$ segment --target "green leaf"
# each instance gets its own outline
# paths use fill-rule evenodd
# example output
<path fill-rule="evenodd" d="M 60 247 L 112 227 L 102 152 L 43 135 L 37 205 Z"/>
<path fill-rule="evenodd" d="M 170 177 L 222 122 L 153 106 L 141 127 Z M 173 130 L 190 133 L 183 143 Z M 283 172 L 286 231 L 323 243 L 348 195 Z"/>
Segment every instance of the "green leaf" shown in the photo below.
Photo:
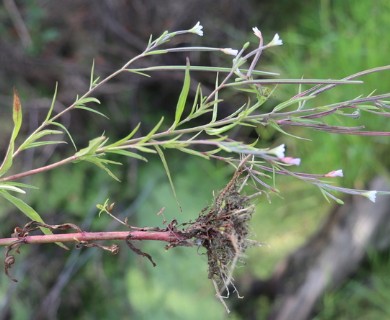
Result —
<path fill-rule="evenodd" d="M 197 88 L 195 96 L 193 103 L 193 105 L 191 109 L 190 116 L 194 115 L 194 114 L 197 109 L 198 98 L 199 99 L 201 104 L 202 102 L 202 97 L 201 84 L 199 83 L 197 87 Z M 200 96 L 200 100 L 199 98 Z"/>
<path fill-rule="evenodd" d="M 141 124 L 142 123 L 138 123 L 136 127 L 132 130 L 130 134 L 129 134 L 125 137 L 113 143 L 106 147 L 109 148 L 116 147 L 121 145 L 127 142 L 133 137 L 138 130 Z"/>
<path fill-rule="evenodd" d="M 165 36 L 167 36 L 169 32 L 168 31 L 164 31 L 157 39 L 152 42 L 155 43 L 157 45 L 159 45 L 169 40 L 165 38 L 167 37 Z"/>
<path fill-rule="evenodd" d="M 161 50 L 157 50 L 151 51 L 146 53 L 145 56 L 154 55 L 166 54 L 169 51 L 162 49 Z"/>
<path fill-rule="evenodd" d="M 92 156 L 88 156 L 82 159 L 82 160 L 90 162 L 94 164 L 98 167 L 104 170 L 110 176 L 115 180 L 119 182 L 120 182 L 120 179 L 104 164 L 118 164 L 120 165 L 121 163 L 100 158 Z"/>
<path fill-rule="evenodd" d="M 86 110 L 87 111 L 92 112 L 101 116 L 107 119 L 109 119 L 108 116 L 107 116 L 101 112 L 98 111 L 89 107 L 83 106 L 77 106 L 74 108 Z"/>
<path fill-rule="evenodd" d="M 92 85 L 93 85 L 94 88 L 98 83 L 100 79 L 100 77 L 96 77 L 94 80 Z"/>
<path fill-rule="evenodd" d="M 30 219 L 33 221 L 44 223 L 44 222 L 40 215 L 30 206 L 22 200 L 12 195 L 5 191 L 0 191 L 0 195 L 10 202 L 11 203 L 16 207 Z M 49 235 L 53 234 L 50 229 L 44 228 L 42 226 L 41 230 L 44 234 Z M 64 244 L 56 242 L 56 244 L 65 249 L 68 250 L 68 249 Z"/>
<path fill-rule="evenodd" d="M 17 192 L 23 194 L 27 193 L 22 189 L 18 188 L 18 187 L 6 184 L 0 184 L 0 190 L 5 190 Z"/>
<path fill-rule="evenodd" d="M 157 145 L 155 145 L 156 150 L 162 162 L 168 178 L 173 194 L 178 206 L 180 211 L 182 212 L 182 209 L 177 196 L 173 182 L 171 176 L 169 168 L 164 154 L 161 148 Z"/>
<path fill-rule="evenodd" d="M 329 192 L 320 187 L 319 188 L 324 197 L 327 201 L 328 203 L 330 202 L 328 198 L 328 197 L 332 198 L 335 202 L 341 205 L 345 204 L 344 203 L 342 200 L 336 197 Z"/>
<path fill-rule="evenodd" d="M 94 58 L 92 64 L 91 68 L 90 79 L 90 83 L 89 90 L 91 90 L 94 86 L 97 83 L 95 82 L 99 79 L 94 80 L 94 72 L 95 62 Z"/>
<path fill-rule="evenodd" d="M 247 103 L 244 103 L 242 106 L 225 118 L 227 119 L 231 119 L 238 115 L 244 110 L 247 105 Z"/>
<path fill-rule="evenodd" d="M 187 153 L 192 155 L 201 157 L 207 160 L 209 160 L 210 157 L 203 153 L 192 149 L 186 148 L 180 147 L 182 148 L 177 148 L 177 150 Z"/>
<path fill-rule="evenodd" d="M 134 145 L 133 148 L 141 151 L 147 153 L 155 153 L 157 152 L 153 149 L 146 147 L 138 145 Z"/>
<path fill-rule="evenodd" d="M 79 151 L 75 153 L 75 156 L 80 157 L 87 155 L 94 155 L 99 148 L 105 144 L 108 140 L 106 137 L 102 136 L 98 137 L 89 141 L 88 147 L 84 148 Z"/>
<path fill-rule="evenodd" d="M 99 104 L 100 104 L 100 102 L 97 98 L 91 97 L 84 97 L 86 98 L 77 99 L 75 103 L 75 107 L 80 107 L 78 106 L 85 105 L 86 103 L 93 102 Z"/>
<path fill-rule="evenodd" d="M 77 109 L 81 109 L 86 110 L 90 112 L 93 112 L 99 115 L 108 118 L 104 114 L 91 108 L 85 106 L 86 104 L 91 102 L 94 103 L 100 104 L 100 102 L 97 98 L 91 97 L 89 97 L 79 98 L 77 94 L 76 100 L 73 105 L 74 108 Z"/>
<path fill-rule="evenodd" d="M 18 135 L 22 122 L 22 109 L 20 100 L 16 89 L 14 89 L 13 100 L 13 114 L 12 116 L 14 125 L 10 140 L 6 154 L 4 159 L 0 167 L 0 177 L 6 173 L 12 166 L 13 160 L 13 156 L 15 145 L 15 141 Z"/>
<path fill-rule="evenodd" d="M 273 109 L 271 113 L 274 113 L 282 110 L 296 103 L 301 103 L 301 102 L 309 100 L 315 98 L 315 96 L 302 96 L 304 97 L 295 98 L 288 100 L 279 104 Z"/>
<path fill-rule="evenodd" d="M 141 144 L 149 140 L 157 131 L 160 127 L 163 122 L 164 118 L 163 116 L 160 120 L 152 130 L 143 138 L 137 143 L 140 144 Z"/>
<path fill-rule="evenodd" d="M 153 37 L 154 36 L 150 35 L 148 42 L 147 48 L 149 48 L 152 42 Z"/>
<path fill-rule="evenodd" d="M 29 189 L 39 189 L 38 187 L 31 185 L 23 183 L 10 181 L 6 181 L 8 182 L 2 182 L 2 184 L 7 185 L 15 186 L 17 187 Z"/>
<path fill-rule="evenodd" d="M 14 90 L 13 109 L 13 115 L 14 129 L 12 135 L 12 140 L 14 141 L 16 138 L 19 132 L 22 122 L 22 108 L 20 100 L 17 92 L 15 88 Z"/>
<path fill-rule="evenodd" d="M 255 104 L 247 109 L 246 112 L 245 117 L 247 117 L 248 116 L 259 108 L 261 107 L 264 102 L 263 100 L 258 100 Z M 268 99 L 267 97 L 266 101 Z M 248 105 L 249 106 L 249 102 Z"/>
<path fill-rule="evenodd" d="M 5 191 L 0 191 L 1 196 L 2 196 L 7 200 L 10 202 L 27 216 L 31 220 L 44 223 L 43 219 L 40 216 L 35 210 L 22 200 L 12 195 Z"/>
<path fill-rule="evenodd" d="M 125 71 L 136 74 L 147 77 L 151 77 L 151 76 L 143 72 L 138 71 L 133 69 L 125 69 Z"/>
<path fill-rule="evenodd" d="M 50 118 L 53 110 L 54 110 L 54 107 L 57 94 L 58 86 L 58 82 L 56 82 L 54 94 L 52 100 L 52 102 L 46 117 L 45 122 L 49 121 Z"/>
<path fill-rule="evenodd" d="M 72 144 L 75 150 L 77 150 L 77 148 L 73 139 L 70 133 L 64 125 L 60 123 L 56 122 L 50 122 L 51 125 L 57 126 L 64 130 L 64 131 L 67 135 L 71 141 Z"/>
<path fill-rule="evenodd" d="M 48 135 L 63 134 L 63 132 L 58 130 L 53 130 L 45 129 L 30 136 L 23 142 L 19 148 L 21 150 L 22 150 L 33 147 L 30 145 L 35 141 L 43 137 Z M 44 141 L 47 142 L 49 141 Z"/>
<path fill-rule="evenodd" d="M 211 123 L 213 123 L 215 122 L 217 118 L 218 106 L 218 97 L 219 91 L 217 89 L 219 85 L 218 84 L 219 73 L 217 73 L 216 77 L 215 90 L 215 95 L 213 107 L 213 110 Z"/>
<path fill-rule="evenodd" d="M 281 128 L 280 126 L 275 123 L 271 121 L 268 124 L 273 128 L 278 131 L 288 136 L 302 140 L 305 140 L 310 141 L 310 139 L 309 139 L 295 135 L 293 135 L 287 132 L 282 129 Z"/>
<path fill-rule="evenodd" d="M 13 162 L 14 143 L 13 141 L 10 141 L 10 143 L 8 147 L 7 152 L 3 161 L 0 167 L 0 177 L 4 175 L 11 167 Z"/>
<path fill-rule="evenodd" d="M 207 129 L 205 130 L 208 135 L 220 135 L 220 134 L 225 132 L 233 128 L 239 124 L 236 122 L 229 124 L 219 128 L 213 128 Z"/>
<path fill-rule="evenodd" d="M 171 129 L 174 130 L 180 121 L 186 104 L 189 91 L 190 87 L 190 66 L 188 58 L 187 59 L 184 81 L 183 85 L 178 101 L 176 108 L 174 124 L 173 124 Z"/>
<path fill-rule="evenodd" d="M 34 142 L 30 144 L 24 149 L 34 148 L 42 146 L 50 145 L 63 144 L 67 144 L 67 142 L 63 141 L 37 141 L 39 142 Z"/>
<path fill-rule="evenodd" d="M 124 156 L 131 158 L 134 158 L 147 162 L 147 159 L 136 153 L 128 151 L 129 150 L 116 149 L 114 150 L 110 149 L 106 149 L 105 152 L 110 153 L 116 154 Z"/>

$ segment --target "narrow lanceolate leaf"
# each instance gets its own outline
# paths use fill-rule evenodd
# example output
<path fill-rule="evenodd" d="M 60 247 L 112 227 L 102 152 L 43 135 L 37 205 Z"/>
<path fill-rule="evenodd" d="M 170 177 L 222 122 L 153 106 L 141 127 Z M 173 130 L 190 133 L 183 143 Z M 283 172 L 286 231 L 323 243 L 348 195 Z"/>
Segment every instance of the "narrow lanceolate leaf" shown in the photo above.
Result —
<path fill-rule="evenodd" d="M 22 150 L 33 147 L 31 144 L 35 142 L 41 138 L 46 136 L 49 135 L 54 135 L 63 134 L 63 132 L 59 130 L 55 130 L 45 129 L 43 130 L 38 132 L 34 134 L 33 134 L 26 139 L 19 148 L 21 150 Z M 48 141 L 40 141 L 43 142 L 50 142 Z"/>
<path fill-rule="evenodd" d="M 156 151 L 154 149 L 138 145 L 134 145 L 133 148 L 138 150 L 142 152 L 149 153 L 154 153 L 155 155 Z"/>
<path fill-rule="evenodd" d="M 146 73 L 142 72 L 132 69 L 125 69 L 125 71 L 136 74 L 147 77 L 152 77 Z"/>
<path fill-rule="evenodd" d="M 77 149 L 77 148 L 73 139 L 70 133 L 66 127 L 62 124 L 57 122 L 50 122 L 50 124 L 57 126 L 64 130 L 64 131 L 67 135 L 71 141 L 73 146 L 76 151 Z"/>
<path fill-rule="evenodd" d="M 7 151 L 7 152 L 2 163 L 0 167 L 0 177 L 2 176 L 11 168 L 13 160 L 14 145 L 14 141 L 10 141 Z"/>
<path fill-rule="evenodd" d="M 176 108 L 175 117 L 174 123 L 171 129 L 173 130 L 177 126 L 180 121 L 186 104 L 189 91 L 190 87 L 190 66 L 188 58 L 187 61 L 183 86 L 180 94 Z"/>
<path fill-rule="evenodd" d="M 49 121 L 50 118 L 53 110 L 54 108 L 56 98 L 57 94 L 58 86 L 58 82 L 56 82 L 56 84 L 54 94 L 52 100 L 52 102 L 46 117 L 45 122 Z"/>
<path fill-rule="evenodd" d="M 207 129 L 205 130 L 208 135 L 219 135 L 237 126 L 237 123 L 235 122 L 230 124 L 229 124 L 219 128 L 213 128 Z"/>
<path fill-rule="evenodd" d="M 106 137 L 102 136 L 98 137 L 89 141 L 88 147 L 82 149 L 75 154 L 75 156 L 80 157 L 87 155 L 94 155 L 98 149 L 106 143 L 108 139 Z"/>
<path fill-rule="evenodd" d="M 2 182 L 2 185 L 6 185 L 13 186 L 20 188 L 31 189 L 38 189 L 38 187 L 31 185 L 23 183 L 10 181 L 6 181 L 8 182 Z"/>
<path fill-rule="evenodd" d="M 272 111 L 272 113 L 278 112 L 296 103 L 300 104 L 301 103 L 311 99 L 315 97 L 313 96 L 306 96 L 302 97 L 291 99 L 281 103 L 275 107 Z"/>
<path fill-rule="evenodd" d="M 22 189 L 15 186 L 10 185 L 6 184 L 0 184 L 0 190 L 4 190 L 11 191 L 23 194 L 27 193 Z"/>
<path fill-rule="evenodd" d="M 173 194 L 178 206 L 180 211 L 182 211 L 182 209 L 177 196 L 175 189 L 170 172 L 165 156 L 161 148 L 157 145 L 155 145 L 156 150 L 159 155 L 162 162 L 168 178 Z"/>
<path fill-rule="evenodd" d="M 150 55 L 159 55 L 164 54 L 168 52 L 169 51 L 165 50 L 161 49 L 163 50 L 158 50 L 150 51 L 145 54 L 145 56 Z"/>
<path fill-rule="evenodd" d="M 100 102 L 97 98 L 91 97 L 84 97 L 86 98 L 81 98 L 76 100 L 75 105 L 77 107 L 84 105 L 87 103 L 92 102 L 99 104 L 100 104 Z"/>
<path fill-rule="evenodd" d="M 125 137 L 113 143 L 106 147 L 109 148 L 116 147 L 124 144 L 133 137 L 138 130 L 141 124 L 142 123 L 138 123 L 138 125 Z"/>
<path fill-rule="evenodd" d="M 22 122 L 22 109 L 20 100 L 17 92 L 15 88 L 14 90 L 13 107 L 13 115 L 14 129 L 12 135 L 13 140 L 15 140 L 19 132 Z"/>
<path fill-rule="evenodd" d="M 2 163 L 0 167 L 0 177 L 6 173 L 11 167 L 13 162 L 13 156 L 15 145 L 15 141 L 18 135 L 22 122 L 22 109 L 20 100 L 16 89 L 14 89 L 13 102 L 13 113 L 12 117 L 13 119 L 13 129 L 8 147 L 7 152 Z"/>
<path fill-rule="evenodd" d="M 192 155 L 201 157 L 207 160 L 209 160 L 210 157 L 205 153 L 200 152 L 189 148 L 185 148 L 181 147 L 183 148 L 177 148 L 178 150 Z"/>
<path fill-rule="evenodd" d="M 202 99 L 201 84 L 199 83 L 197 87 L 196 93 L 195 96 L 193 103 L 193 104 L 189 117 L 192 117 L 197 109 L 198 101 L 199 99 L 200 103 L 199 101 L 200 105 L 202 103 Z M 200 96 L 200 100 L 199 98 Z"/>
<path fill-rule="evenodd" d="M 91 70 L 90 77 L 90 84 L 89 89 L 90 91 L 93 87 L 94 83 L 94 74 L 95 60 L 93 59 Z"/>
<path fill-rule="evenodd" d="M 213 109 L 211 124 L 215 122 L 217 118 L 218 106 L 218 95 L 219 91 L 217 89 L 219 85 L 218 83 L 219 79 L 219 73 L 217 73 L 216 77 L 215 90 L 216 88 L 215 93 L 216 91 L 215 95 Z"/>
<path fill-rule="evenodd" d="M 119 182 L 120 182 L 120 179 L 108 168 L 107 164 L 112 164 L 121 165 L 121 163 L 100 158 L 92 156 L 86 156 L 84 160 L 90 162 L 94 164 L 98 167 L 104 170 L 110 176 L 115 180 Z"/>
<path fill-rule="evenodd" d="M 5 191 L 0 191 L 0 195 L 10 202 L 21 211 L 30 219 L 34 221 L 40 222 L 44 222 L 43 220 L 37 212 L 30 206 L 22 200 L 12 195 Z"/>
<path fill-rule="evenodd" d="M 282 133 L 286 135 L 297 139 L 310 141 L 310 139 L 309 139 L 295 135 L 289 133 L 285 131 L 276 123 L 272 121 L 271 120 L 268 124 L 269 126 Z"/>
<path fill-rule="evenodd" d="M 0 195 L 11 203 L 16 207 L 30 219 L 33 221 L 44 223 L 44 222 L 40 215 L 30 206 L 22 200 L 10 194 L 7 191 L 4 190 L 0 191 Z M 47 235 L 49 235 L 53 234 L 49 229 L 45 228 L 40 228 L 43 233 Z M 55 243 L 64 249 L 68 249 L 64 244 L 60 243 Z"/>
<path fill-rule="evenodd" d="M 34 148 L 44 146 L 50 145 L 67 144 L 65 141 L 37 141 L 39 142 L 34 142 L 30 144 L 29 145 L 26 149 L 30 148 Z"/>
<path fill-rule="evenodd" d="M 152 137 L 157 131 L 160 127 L 164 119 L 164 117 L 163 116 L 160 120 L 152 130 L 143 138 L 138 142 L 139 145 L 145 142 L 146 142 L 152 138 Z"/>
<path fill-rule="evenodd" d="M 106 115 L 101 112 L 98 111 L 92 108 L 84 106 L 85 105 L 77 105 L 76 108 L 79 109 L 85 110 L 99 115 L 100 116 L 105 117 L 103 118 L 109 119 Z"/>
<path fill-rule="evenodd" d="M 116 149 L 106 149 L 105 152 L 107 153 L 111 153 L 120 155 L 125 156 L 130 158 L 134 158 L 147 162 L 147 159 L 144 157 L 134 152 L 126 151 L 128 150 Z"/>

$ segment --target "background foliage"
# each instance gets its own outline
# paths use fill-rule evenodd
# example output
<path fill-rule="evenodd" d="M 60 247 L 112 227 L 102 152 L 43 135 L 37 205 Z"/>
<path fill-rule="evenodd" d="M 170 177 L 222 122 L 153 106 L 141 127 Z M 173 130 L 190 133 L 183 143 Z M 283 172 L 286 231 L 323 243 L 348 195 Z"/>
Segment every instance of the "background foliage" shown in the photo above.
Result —
<path fill-rule="evenodd" d="M 10 112 L 12 86 L 18 87 L 25 107 L 28 126 L 23 127 L 25 135 L 45 116 L 56 80 L 61 84 L 56 108 L 60 110 L 87 87 L 91 62 L 95 58 L 97 74 L 105 74 L 142 50 L 150 34 L 158 34 L 165 29 L 173 30 L 190 27 L 200 20 L 216 45 L 237 47 L 248 37 L 252 27 L 258 26 L 269 39 L 277 31 L 286 44 L 274 54 L 267 54 L 263 63 L 271 71 L 278 71 L 287 77 L 339 78 L 361 70 L 387 64 L 390 42 L 385 41 L 390 22 L 390 5 L 385 1 L 322 1 L 291 5 L 290 1 L 269 2 L 215 1 L 190 1 L 184 5 L 176 1 L 167 1 L 165 6 L 159 6 L 157 1 L 132 1 L 116 2 L 70 1 L 62 4 L 39 1 L 18 5 L 31 39 L 22 42 L 6 7 L 0 7 L 0 93 L 2 100 L 0 112 L 0 137 L 11 131 Z M 15 274 L 20 281 L 17 286 L 0 276 L 1 318 L 61 318 L 120 318 L 125 315 L 148 319 L 198 319 L 205 309 L 212 319 L 224 318 L 224 309 L 214 297 L 214 291 L 207 279 L 205 257 L 189 248 L 165 252 L 159 243 L 144 243 L 143 248 L 154 255 L 158 267 L 153 269 L 143 260 L 124 249 L 117 257 L 92 249 L 67 252 L 48 246 L 24 248 Z M 164 206 L 166 219 L 181 218 L 160 162 L 156 160 L 144 165 L 132 160 L 120 172 L 123 183 L 117 184 L 99 170 L 80 163 L 30 178 L 40 189 L 29 193 L 27 201 L 49 222 L 75 222 L 90 230 L 113 229 L 119 227 L 107 217 L 97 217 L 95 205 L 108 197 L 117 203 L 116 214 L 130 217 L 132 223 L 138 225 L 160 225 L 163 219 L 155 214 Z M 278 180 L 284 199 L 274 198 L 271 204 L 265 201 L 260 202 L 253 223 L 253 237 L 268 245 L 250 251 L 247 263 L 238 279 L 249 275 L 266 276 L 285 254 L 303 242 L 331 207 L 317 191 L 289 179 Z M 100 135 L 104 129 L 111 135 L 120 138 L 141 119 L 148 124 L 144 130 L 150 130 L 162 115 L 174 114 L 175 103 L 181 87 L 182 75 L 160 73 L 151 79 L 134 79 L 125 75 L 100 92 L 101 110 L 109 115 L 114 126 L 109 128 L 103 119 L 78 111 L 64 119 L 71 132 L 80 133 L 75 139 L 85 146 L 91 136 Z M 329 171 L 339 167 L 345 170 L 344 183 L 361 189 L 374 174 L 389 174 L 389 141 L 383 138 L 362 138 L 314 133 L 310 142 L 287 140 L 271 130 L 260 134 L 266 137 L 264 147 L 286 143 L 292 151 L 303 159 L 302 172 Z M 388 259 L 376 256 L 355 279 L 338 293 L 326 297 L 317 319 L 368 316 L 381 304 L 380 315 L 390 314 L 381 300 L 390 293 L 383 284 Z M 222 188 L 231 172 L 223 166 L 182 156 L 167 154 L 178 194 L 186 218 L 193 217 L 212 200 L 212 191 Z M 364 91 L 346 87 L 324 98 L 324 102 L 351 98 L 376 89 L 378 93 L 388 91 L 390 73 L 367 77 Z M 26 220 L 2 202 L 0 216 L 0 234 L 6 237 L 16 225 L 23 225 Z M 65 149 L 46 148 L 43 153 L 27 152 L 22 164 L 24 171 L 32 167 L 34 161 L 45 162 L 53 154 L 63 155 Z M 154 57 L 162 63 L 183 63 L 185 54 L 172 57 Z M 361 123 L 378 126 L 378 119 L 362 114 Z M 191 56 L 192 62 L 217 63 L 200 54 Z M 278 94 L 281 100 L 297 88 L 285 86 Z M 347 311 L 341 307 L 346 296 L 351 300 Z M 384 130 L 390 130 L 388 121 L 384 119 L 380 126 Z M 206 75 L 199 74 L 199 80 L 207 83 Z M 0 142 L 1 151 L 7 147 L 3 138 Z M 256 136 L 255 132 L 248 131 L 248 136 Z M 369 287 L 365 285 L 367 278 L 371 279 Z"/>

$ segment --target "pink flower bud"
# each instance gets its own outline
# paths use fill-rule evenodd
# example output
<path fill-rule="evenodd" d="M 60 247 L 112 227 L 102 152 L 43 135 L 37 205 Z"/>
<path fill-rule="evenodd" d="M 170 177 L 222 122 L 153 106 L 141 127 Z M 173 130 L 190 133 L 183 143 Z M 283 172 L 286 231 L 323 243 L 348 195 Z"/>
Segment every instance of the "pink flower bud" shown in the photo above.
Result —
<path fill-rule="evenodd" d="M 283 158 L 279 159 L 283 162 L 287 164 L 295 165 L 299 166 L 301 161 L 301 159 L 300 158 L 284 157 Z"/>
<path fill-rule="evenodd" d="M 326 174 L 325 173 L 325 177 L 343 177 L 343 172 L 341 169 L 339 170 L 332 171 Z"/>

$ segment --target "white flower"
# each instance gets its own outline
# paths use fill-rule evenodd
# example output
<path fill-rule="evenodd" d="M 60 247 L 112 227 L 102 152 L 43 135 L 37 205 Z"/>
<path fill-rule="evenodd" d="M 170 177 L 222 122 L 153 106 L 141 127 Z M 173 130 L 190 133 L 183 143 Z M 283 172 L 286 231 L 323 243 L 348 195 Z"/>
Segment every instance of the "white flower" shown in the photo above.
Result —
<path fill-rule="evenodd" d="M 260 30 L 256 27 L 255 27 L 251 29 L 253 30 L 253 31 L 256 36 L 260 39 L 262 39 L 262 34 Z"/>
<path fill-rule="evenodd" d="M 283 162 L 287 164 L 295 165 L 299 166 L 301 161 L 301 159 L 300 158 L 284 157 L 283 158 L 279 159 Z"/>
<path fill-rule="evenodd" d="M 275 46 L 282 45 L 283 43 L 283 42 L 280 38 L 278 34 L 276 33 L 274 36 L 274 38 L 272 40 L 267 46 Z"/>
<path fill-rule="evenodd" d="M 231 48 L 222 48 L 221 51 L 226 54 L 230 55 L 237 56 L 238 52 L 239 51 Z"/>
<path fill-rule="evenodd" d="M 268 153 L 272 154 L 279 158 L 284 158 L 285 156 L 285 144 L 281 144 L 281 145 L 268 151 Z"/>
<path fill-rule="evenodd" d="M 194 33 L 200 36 L 203 36 L 203 26 L 199 24 L 201 23 L 198 21 L 196 25 L 192 28 L 189 31 L 189 32 Z"/>
<path fill-rule="evenodd" d="M 326 174 L 325 173 L 325 177 L 343 177 L 343 172 L 341 169 L 339 170 L 332 171 Z"/>
<path fill-rule="evenodd" d="M 361 195 L 366 197 L 371 201 L 375 203 L 376 199 L 377 191 L 366 191 L 368 192 L 361 193 Z"/>

